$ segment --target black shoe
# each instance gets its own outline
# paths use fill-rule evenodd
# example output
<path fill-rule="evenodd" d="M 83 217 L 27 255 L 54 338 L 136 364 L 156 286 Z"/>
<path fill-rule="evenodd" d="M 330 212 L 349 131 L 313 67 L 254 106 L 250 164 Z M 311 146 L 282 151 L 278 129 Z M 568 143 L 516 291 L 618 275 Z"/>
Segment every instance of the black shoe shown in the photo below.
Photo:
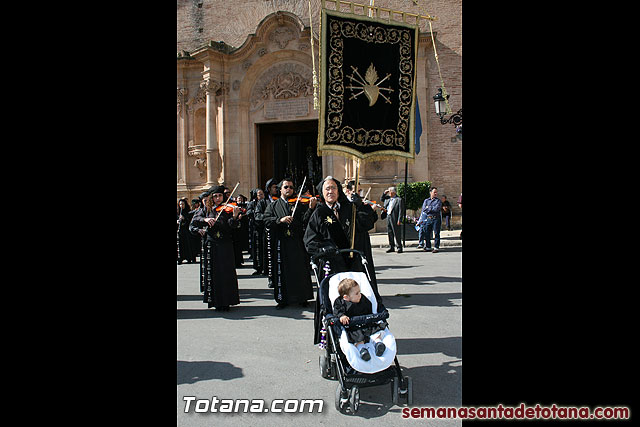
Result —
<path fill-rule="evenodd" d="M 402 247 L 401 249 L 400 247 L 397 251 L 397 253 L 402 253 L 403 251 Z"/>
<path fill-rule="evenodd" d="M 395 249 L 393 248 L 391 248 L 387 250 L 386 253 L 396 252 L 395 251 Z"/>
<path fill-rule="evenodd" d="M 375 355 L 379 357 L 385 352 L 386 348 L 385 344 L 381 342 L 377 342 L 375 345 Z"/>
<path fill-rule="evenodd" d="M 371 357 L 367 349 L 363 347 L 359 352 L 362 359 L 366 361 L 369 361 Z"/>

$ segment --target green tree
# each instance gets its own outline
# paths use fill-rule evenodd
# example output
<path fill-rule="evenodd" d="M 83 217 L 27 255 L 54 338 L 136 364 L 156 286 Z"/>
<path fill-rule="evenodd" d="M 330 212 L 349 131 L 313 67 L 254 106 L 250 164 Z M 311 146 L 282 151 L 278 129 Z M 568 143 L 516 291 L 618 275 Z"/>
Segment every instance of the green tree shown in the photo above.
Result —
<path fill-rule="evenodd" d="M 406 210 L 419 210 L 422 206 L 424 199 L 430 196 L 429 194 L 431 183 L 430 181 L 421 181 L 417 182 L 407 183 Z M 405 187 L 405 183 L 399 183 L 396 185 L 399 198 L 404 198 Z"/>

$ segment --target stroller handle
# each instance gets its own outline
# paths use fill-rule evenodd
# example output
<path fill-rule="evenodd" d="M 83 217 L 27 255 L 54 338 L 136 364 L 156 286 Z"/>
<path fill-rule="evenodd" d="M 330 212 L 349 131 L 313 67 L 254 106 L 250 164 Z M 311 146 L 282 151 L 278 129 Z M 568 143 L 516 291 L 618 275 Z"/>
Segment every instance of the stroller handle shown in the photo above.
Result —
<path fill-rule="evenodd" d="M 380 313 L 371 314 L 356 316 L 351 317 L 347 326 L 352 326 L 356 327 L 371 324 L 373 324 L 386 319 L 389 317 L 389 313 L 386 309 Z"/>
<path fill-rule="evenodd" d="M 382 312 L 371 314 L 354 316 L 349 319 L 349 325 L 342 325 L 340 322 L 338 317 L 332 314 L 327 315 L 326 317 L 330 324 L 335 324 L 340 326 L 344 326 L 347 330 L 350 327 L 357 327 L 366 325 L 370 324 L 374 324 L 380 321 L 385 320 L 389 317 L 389 311 L 385 308 Z"/>
<path fill-rule="evenodd" d="M 312 256 L 311 258 L 313 263 L 317 263 L 319 259 L 327 256 L 328 255 L 334 255 L 346 253 L 356 253 L 360 256 L 362 260 L 366 260 L 365 255 L 362 251 L 355 249 L 339 249 L 335 250 L 324 251 Z"/>

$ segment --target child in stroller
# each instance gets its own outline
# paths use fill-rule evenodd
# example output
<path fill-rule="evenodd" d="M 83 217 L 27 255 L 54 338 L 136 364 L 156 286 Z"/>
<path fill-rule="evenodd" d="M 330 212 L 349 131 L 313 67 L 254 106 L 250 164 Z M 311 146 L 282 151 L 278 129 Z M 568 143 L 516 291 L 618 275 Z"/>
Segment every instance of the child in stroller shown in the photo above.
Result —
<path fill-rule="evenodd" d="M 343 325 L 349 325 L 350 316 L 372 314 L 372 307 L 371 303 L 366 296 L 362 295 L 358 282 L 351 278 L 344 278 L 339 282 L 338 287 L 339 297 L 333 302 L 333 314 L 337 316 Z M 347 332 L 348 342 L 356 345 L 362 359 L 366 361 L 370 360 L 371 356 L 367 348 L 364 346 L 365 342 L 374 341 L 375 354 L 379 358 L 384 352 L 386 347 L 382 340 L 384 330 L 387 326 L 387 322 L 383 320 L 376 324 L 369 326 L 363 326 L 350 328 Z"/>
<path fill-rule="evenodd" d="M 316 302 L 317 306 L 314 318 L 315 322 L 320 322 L 326 342 L 323 353 L 319 357 L 321 377 L 339 381 L 336 391 L 335 402 L 337 411 L 344 412 L 349 408 L 353 415 L 359 408 L 359 387 L 374 386 L 391 383 L 392 402 L 397 405 L 400 397 L 405 399 L 408 405 L 412 404 L 412 383 L 411 378 L 402 374 L 396 355 L 396 341 L 385 323 L 390 314 L 376 296 L 369 282 L 366 259 L 362 252 L 352 249 L 341 249 L 338 253 L 353 252 L 361 257 L 364 272 L 341 272 L 328 275 L 319 282 L 317 262 L 322 256 L 312 256 L 311 263 L 318 285 Z M 372 308 L 369 314 L 349 316 L 348 325 L 344 325 L 333 311 L 335 301 L 342 298 L 338 290 L 339 284 L 344 279 L 352 279 L 359 284 L 361 293 L 370 301 Z M 362 334 L 374 333 L 359 349 L 348 339 L 347 327 L 351 331 L 361 327 Z M 386 348 L 377 351 L 381 355 L 371 356 L 377 352 L 375 346 L 380 340 Z M 370 357 L 367 361 L 361 357 L 362 348 L 367 348 Z"/>

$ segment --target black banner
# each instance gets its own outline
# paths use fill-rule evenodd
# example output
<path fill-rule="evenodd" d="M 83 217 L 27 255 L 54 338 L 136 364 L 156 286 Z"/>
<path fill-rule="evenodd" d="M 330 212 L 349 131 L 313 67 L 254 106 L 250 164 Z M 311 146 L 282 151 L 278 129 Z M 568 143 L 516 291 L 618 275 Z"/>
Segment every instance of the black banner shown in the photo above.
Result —
<path fill-rule="evenodd" d="M 350 155 L 363 159 L 415 159 L 415 86 L 418 29 L 414 26 L 398 22 L 383 22 L 364 16 L 343 13 L 322 9 L 321 61 L 321 81 L 318 153 Z"/>

